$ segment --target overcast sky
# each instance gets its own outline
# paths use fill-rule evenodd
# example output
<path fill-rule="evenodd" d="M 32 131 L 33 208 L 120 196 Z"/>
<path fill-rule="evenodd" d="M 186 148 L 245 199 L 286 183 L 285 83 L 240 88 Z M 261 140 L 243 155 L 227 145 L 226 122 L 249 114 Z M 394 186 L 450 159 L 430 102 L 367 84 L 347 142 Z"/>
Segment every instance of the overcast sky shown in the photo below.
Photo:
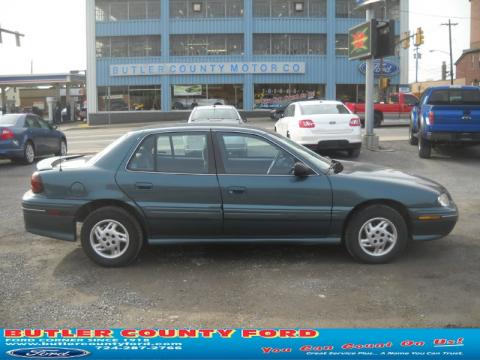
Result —
<path fill-rule="evenodd" d="M 0 44 L 0 74 L 19 74 L 30 73 L 32 60 L 34 73 L 43 73 L 66 72 L 70 70 L 82 70 L 86 68 L 85 32 L 85 0 L 18 0 L 12 1 L 0 0 L 0 23 L 3 28 L 23 32 L 26 36 L 22 40 L 22 48 L 16 48 L 14 37 L 7 34 L 3 34 L 3 44 Z M 428 52 L 433 49 L 448 52 L 448 27 L 439 25 L 448 21 L 449 17 L 459 25 L 453 28 L 453 35 L 454 63 L 463 50 L 469 47 L 470 27 L 470 5 L 468 0 L 410 0 L 410 28 L 413 32 L 419 25 L 424 29 L 426 42 L 422 49 L 423 57 L 420 63 L 420 80 L 435 79 L 440 78 L 440 69 L 442 60 L 449 62 L 449 56 L 440 52 Z M 413 81 L 415 76 L 415 63 L 412 53 L 410 59 L 410 80 Z"/>

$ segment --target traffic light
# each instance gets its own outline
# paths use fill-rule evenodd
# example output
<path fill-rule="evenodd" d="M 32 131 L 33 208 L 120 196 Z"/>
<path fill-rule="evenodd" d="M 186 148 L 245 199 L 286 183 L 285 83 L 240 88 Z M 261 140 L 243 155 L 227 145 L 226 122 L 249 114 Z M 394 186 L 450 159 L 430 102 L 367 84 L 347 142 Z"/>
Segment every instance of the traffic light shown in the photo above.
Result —
<path fill-rule="evenodd" d="M 403 37 L 404 37 L 402 41 L 402 45 L 403 49 L 409 49 L 410 47 L 410 31 L 407 31 L 403 33 Z"/>
<path fill-rule="evenodd" d="M 390 82 L 391 82 L 390 78 L 386 77 L 381 77 L 379 80 L 379 87 L 381 90 L 385 90 L 390 86 Z"/>
<path fill-rule="evenodd" d="M 420 26 L 418 29 L 417 27 L 417 31 L 415 35 L 415 46 L 419 46 L 424 44 L 424 32 Z"/>

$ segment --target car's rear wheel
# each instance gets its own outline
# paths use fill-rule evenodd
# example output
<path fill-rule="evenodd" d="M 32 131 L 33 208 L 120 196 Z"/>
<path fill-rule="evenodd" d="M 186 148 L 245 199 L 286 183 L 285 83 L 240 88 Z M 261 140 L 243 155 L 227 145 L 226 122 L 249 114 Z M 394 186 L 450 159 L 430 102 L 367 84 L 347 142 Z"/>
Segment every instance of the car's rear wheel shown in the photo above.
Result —
<path fill-rule="evenodd" d="M 127 265 L 136 259 L 142 247 L 143 241 L 143 234 L 140 226 L 137 220 L 122 208 L 116 207 L 103 207 L 91 213 L 86 219 L 83 224 L 81 232 L 81 240 L 82 246 L 85 252 L 93 261 L 102 266 L 109 267 L 118 267 Z"/>
<path fill-rule="evenodd" d="M 68 151 L 67 144 L 65 140 L 61 140 L 59 147 L 59 151 L 54 155 L 58 156 L 66 156 Z"/>
<path fill-rule="evenodd" d="M 32 164 L 35 160 L 36 155 L 35 148 L 32 142 L 30 141 L 25 142 L 24 151 L 23 157 L 21 162 L 28 165 Z"/>
<path fill-rule="evenodd" d="M 345 244 L 348 251 L 356 260 L 367 263 L 376 264 L 387 263 L 400 255 L 406 247 L 408 242 L 408 232 L 405 220 L 399 212 L 390 206 L 377 204 L 361 209 L 354 214 L 347 225 L 345 233 Z"/>
<path fill-rule="evenodd" d="M 357 158 L 360 154 L 361 149 L 359 148 L 355 149 L 349 149 L 348 152 L 348 156 L 352 158 Z"/>
<path fill-rule="evenodd" d="M 423 138 L 423 137 L 419 131 L 418 137 L 418 141 L 419 157 L 422 158 L 430 158 L 431 156 L 431 151 L 432 147 L 431 142 Z"/>

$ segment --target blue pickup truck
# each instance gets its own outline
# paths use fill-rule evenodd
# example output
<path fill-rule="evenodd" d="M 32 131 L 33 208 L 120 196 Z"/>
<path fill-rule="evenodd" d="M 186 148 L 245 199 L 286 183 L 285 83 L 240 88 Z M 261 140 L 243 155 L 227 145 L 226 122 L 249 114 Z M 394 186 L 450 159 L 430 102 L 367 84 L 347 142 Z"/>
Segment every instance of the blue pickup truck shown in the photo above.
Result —
<path fill-rule="evenodd" d="M 412 109 L 409 130 L 409 141 L 411 145 L 418 145 L 420 158 L 429 158 L 431 155 L 431 149 L 436 145 L 447 144 L 475 145 L 480 144 L 480 87 L 468 86 L 442 86 L 428 88 L 421 97 L 418 104 Z"/>

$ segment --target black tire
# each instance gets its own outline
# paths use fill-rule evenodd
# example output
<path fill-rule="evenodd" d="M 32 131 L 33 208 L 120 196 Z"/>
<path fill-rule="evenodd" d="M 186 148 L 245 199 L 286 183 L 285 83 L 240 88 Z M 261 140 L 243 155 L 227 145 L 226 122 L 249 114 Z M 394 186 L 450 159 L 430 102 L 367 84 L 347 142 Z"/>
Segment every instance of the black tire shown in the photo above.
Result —
<path fill-rule="evenodd" d="M 84 250 L 88 257 L 96 263 L 105 267 L 119 267 L 128 265 L 136 259 L 143 245 L 143 233 L 137 220 L 125 210 L 121 208 L 113 206 L 108 206 L 96 210 L 89 215 L 84 222 L 81 231 L 81 243 Z M 104 257 L 96 252 L 93 248 L 90 240 L 91 232 L 103 221 L 112 220 L 125 228 L 124 232 L 120 227 L 121 233 L 128 232 L 128 242 L 122 250 L 122 254 L 118 257 L 110 258 Z M 110 246 L 109 241 L 114 241 L 110 244 L 114 245 L 115 239 L 109 238 L 113 234 L 109 233 L 104 233 L 106 237 L 101 240 L 106 241 L 106 245 Z M 109 231 L 105 227 L 103 231 Z M 98 236 L 94 238 L 98 241 Z"/>
<path fill-rule="evenodd" d="M 65 139 L 62 139 L 59 144 L 59 149 L 55 154 L 55 156 L 63 156 L 67 155 L 68 149 L 67 144 Z M 65 152 L 63 155 L 62 146 L 65 146 Z"/>
<path fill-rule="evenodd" d="M 374 115 L 374 127 L 377 128 L 381 126 L 383 120 L 382 117 L 381 113 L 375 112 Z"/>
<path fill-rule="evenodd" d="M 409 130 L 409 144 L 412 145 L 418 145 L 418 137 L 415 136 L 413 130 L 413 125 L 410 121 Z"/>
<path fill-rule="evenodd" d="M 359 148 L 355 149 L 349 149 L 348 152 L 348 156 L 352 158 L 357 158 L 360 154 L 361 149 Z"/>
<path fill-rule="evenodd" d="M 424 139 L 420 132 L 419 131 L 418 137 L 418 141 L 419 157 L 422 158 L 430 158 L 431 156 L 431 152 L 432 146 L 429 140 Z"/>
<path fill-rule="evenodd" d="M 19 161 L 22 163 L 26 165 L 30 165 L 34 163 L 36 155 L 35 147 L 33 143 L 31 141 L 27 141 L 24 146 L 23 154 L 23 158 Z M 32 153 L 28 152 L 32 151 Z"/>
<path fill-rule="evenodd" d="M 345 246 L 352 257 L 358 261 L 371 264 L 380 264 L 389 262 L 400 255 L 405 249 L 408 243 L 408 229 L 404 218 L 398 211 L 391 207 L 386 205 L 376 204 L 360 209 L 353 214 L 347 225 L 345 232 Z M 373 255 L 364 250 L 360 244 L 360 236 L 365 235 L 363 227 L 371 220 L 374 225 L 377 220 L 373 221 L 375 219 L 386 219 L 392 225 L 388 225 L 388 229 L 393 233 L 393 227 L 395 228 L 397 236 L 396 242 L 385 249 L 386 253 L 382 255 Z M 373 242 L 378 242 L 379 246 L 385 241 L 385 235 L 380 232 L 376 232 L 376 234 L 372 234 L 375 238 L 370 240 Z M 385 246 L 390 244 L 387 242 Z"/>

